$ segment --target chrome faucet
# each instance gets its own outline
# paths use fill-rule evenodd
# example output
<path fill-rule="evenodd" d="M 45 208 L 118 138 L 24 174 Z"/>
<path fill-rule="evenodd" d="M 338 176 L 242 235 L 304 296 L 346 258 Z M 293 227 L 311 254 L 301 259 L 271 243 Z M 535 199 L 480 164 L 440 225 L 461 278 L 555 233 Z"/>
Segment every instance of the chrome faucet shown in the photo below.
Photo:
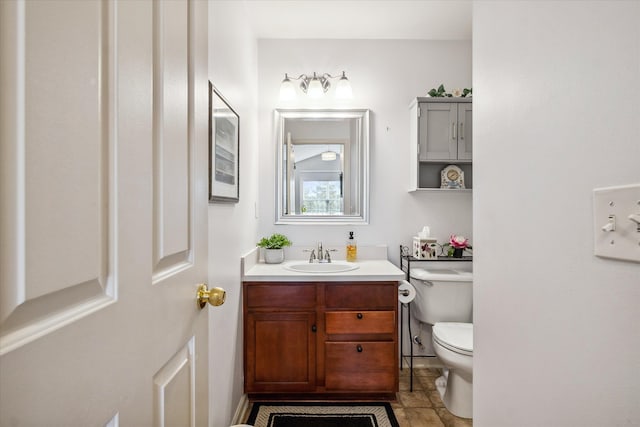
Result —
<path fill-rule="evenodd" d="M 323 249 L 322 242 L 318 242 L 316 249 L 307 250 L 306 248 L 303 252 L 310 252 L 309 263 L 312 263 L 316 261 L 320 263 L 332 263 L 331 259 L 330 252 L 336 252 L 335 248 L 330 250 L 328 249 Z"/>

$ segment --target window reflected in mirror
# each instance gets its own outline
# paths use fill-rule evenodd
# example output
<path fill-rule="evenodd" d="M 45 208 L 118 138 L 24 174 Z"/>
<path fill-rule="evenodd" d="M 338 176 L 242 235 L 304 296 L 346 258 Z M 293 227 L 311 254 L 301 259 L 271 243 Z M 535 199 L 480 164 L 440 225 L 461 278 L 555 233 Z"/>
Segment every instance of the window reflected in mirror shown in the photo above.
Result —
<path fill-rule="evenodd" d="M 276 121 L 278 144 L 277 223 L 314 223 L 321 222 L 344 223 L 362 223 L 368 221 L 367 209 L 368 199 L 368 110 L 276 110 Z"/>

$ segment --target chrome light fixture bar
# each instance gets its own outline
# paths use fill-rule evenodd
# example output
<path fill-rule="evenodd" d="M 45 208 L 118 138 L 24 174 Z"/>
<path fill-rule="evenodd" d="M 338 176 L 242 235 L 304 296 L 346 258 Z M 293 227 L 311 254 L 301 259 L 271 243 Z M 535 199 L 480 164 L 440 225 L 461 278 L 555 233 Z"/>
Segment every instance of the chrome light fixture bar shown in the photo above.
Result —
<path fill-rule="evenodd" d="M 348 99 L 352 97 L 352 89 L 349 81 L 346 76 L 344 70 L 341 75 L 333 75 L 326 73 L 319 75 L 315 72 L 310 76 L 303 73 L 297 77 L 290 77 L 285 72 L 285 77 L 281 84 L 280 91 L 280 98 L 283 100 L 290 100 L 295 98 L 296 94 L 294 85 L 292 80 L 300 80 L 299 88 L 311 98 L 320 98 L 328 91 L 331 86 L 330 79 L 339 79 L 336 85 L 336 97 L 342 99 Z"/>

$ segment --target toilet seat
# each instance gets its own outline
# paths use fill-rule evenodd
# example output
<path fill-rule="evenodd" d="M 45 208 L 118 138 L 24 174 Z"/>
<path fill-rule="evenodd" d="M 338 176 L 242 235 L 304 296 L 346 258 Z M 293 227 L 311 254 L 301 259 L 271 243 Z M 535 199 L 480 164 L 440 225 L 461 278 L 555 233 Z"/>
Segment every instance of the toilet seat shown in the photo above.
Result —
<path fill-rule="evenodd" d="M 434 341 L 443 347 L 449 350 L 462 355 L 469 356 L 473 355 L 473 323 L 442 322 L 434 324 L 432 333 Z"/>

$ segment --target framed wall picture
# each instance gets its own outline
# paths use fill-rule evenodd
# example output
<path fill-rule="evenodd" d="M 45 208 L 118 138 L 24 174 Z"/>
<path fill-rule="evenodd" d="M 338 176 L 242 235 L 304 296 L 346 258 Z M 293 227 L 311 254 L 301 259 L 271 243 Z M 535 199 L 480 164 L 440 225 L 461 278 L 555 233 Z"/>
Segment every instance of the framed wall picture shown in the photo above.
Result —
<path fill-rule="evenodd" d="M 239 116 L 213 84 L 209 81 L 209 202 L 239 202 Z"/>

